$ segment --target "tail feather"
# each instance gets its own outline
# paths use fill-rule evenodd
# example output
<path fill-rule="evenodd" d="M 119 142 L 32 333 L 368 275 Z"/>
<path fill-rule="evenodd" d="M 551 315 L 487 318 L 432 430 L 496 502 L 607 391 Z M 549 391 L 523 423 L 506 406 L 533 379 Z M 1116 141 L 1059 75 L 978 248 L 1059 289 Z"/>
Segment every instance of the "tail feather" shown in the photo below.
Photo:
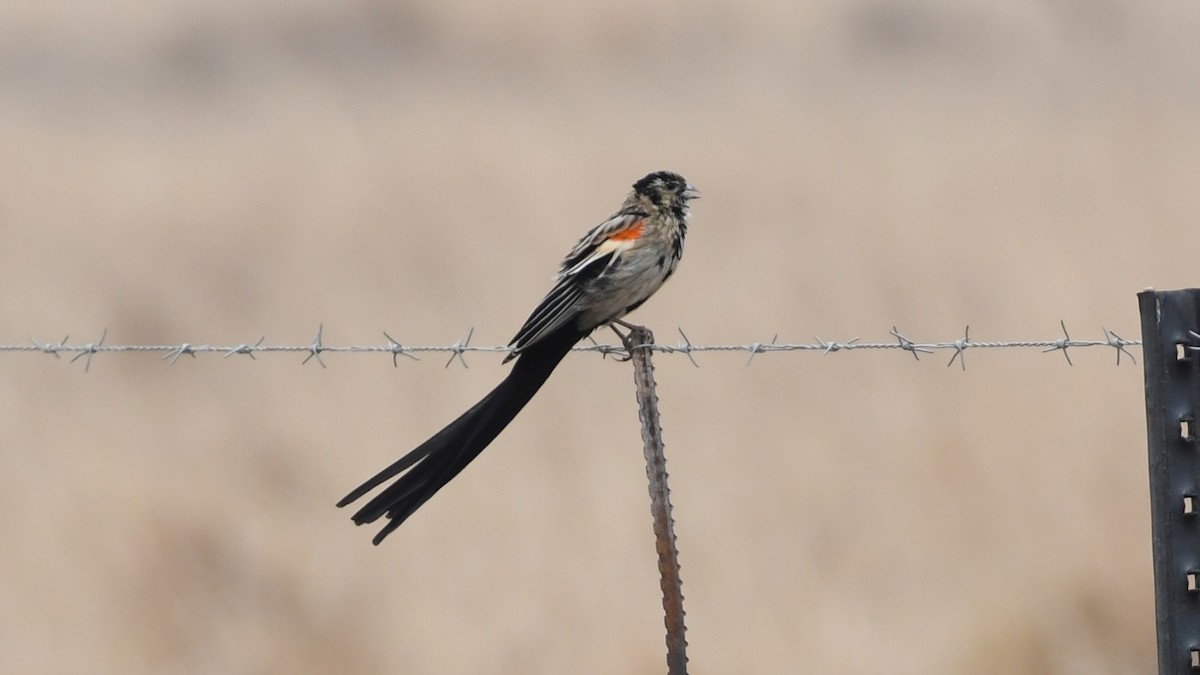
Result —
<path fill-rule="evenodd" d="M 356 524 L 371 523 L 385 516 L 390 520 L 372 541 L 378 544 L 439 490 L 456 476 L 496 438 L 536 393 L 557 365 L 584 334 L 573 327 L 565 326 L 521 352 L 508 376 L 485 397 L 436 434 L 358 487 L 337 503 L 338 508 L 350 504 L 391 478 L 403 473 L 400 478 L 377 495 L 351 517 Z"/>

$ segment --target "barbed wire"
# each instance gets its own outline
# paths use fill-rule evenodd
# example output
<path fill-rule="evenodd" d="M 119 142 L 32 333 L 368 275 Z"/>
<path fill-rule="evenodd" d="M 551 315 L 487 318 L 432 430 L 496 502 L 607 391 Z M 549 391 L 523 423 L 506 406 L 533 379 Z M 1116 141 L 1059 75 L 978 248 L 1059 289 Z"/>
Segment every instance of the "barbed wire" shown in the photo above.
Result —
<path fill-rule="evenodd" d="M 0 344 L 0 353 L 41 352 L 60 358 L 64 354 L 73 355 L 69 362 L 84 361 L 84 371 L 88 372 L 94 355 L 105 353 L 163 353 L 163 359 L 174 365 L 183 355 L 222 354 L 224 358 L 242 354 L 254 360 L 256 354 L 285 353 L 304 353 L 303 365 L 314 359 L 324 368 L 323 353 L 391 353 L 394 367 L 401 356 L 416 360 L 421 353 L 451 354 L 444 367 L 457 360 L 465 367 L 469 367 L 463 355 L 469 352 L 510 353 L 509 346 L 482 346 L 470 344 L 474 329 L 470 329 L 465 338 L 448 345 L 404 345 L 385 332 L 386 344 L 337 346 L 324 344 L 322 323 L 308 344 L 264 344 L 265 336 L 253 343 L 223 345 L 186 342 L 178 344 L 107 344 L 107 328 L 95 342 L 75 344 L 69 342 L 69 335 L 56 343 L 44 343 L 35 338 L 24 344 Z M 1123 353 L 1136 364 L 1136 360 L 1126 347 L 1142 345 L 1140 340 L 1129 340 L 1102 326 L 1103 338 L 1078 340 L 1071 337 L 1064 322 L 1060 321 L 1062 337 L 1046 340 L 979 341 L 971 339 L 969 324 L 961 337 L 949 340 L 919 342 L 907 337 L 894 326 L 888 332 L 892 340 L 884 342 L 862 342 L 859 337 L 844 341 L 826 341 L 816 336 L 813 343 L 780 343 L 776 334 L 770 341 L 739 344 L 694 344 L 682 329 L 677 329 L 682 340 L 675 345 L 656 344 L 645 346 L 657 352 L 667 354 L 682 354 L 698 367 L 694 354 L 708 352 L 748 352 L 747 365 L 759 354 L 803 351 L 830 354 L 835 352 L 867 350 L 901 350 L 920 360 L 920 355 L 944 351 L 952 351 L 947 367 L 957 362 L 965 370 L 965 352 L 969 349 L 1039 349 L 1043 352 L 1061 352 L 1069 366 L 1073 364 L 1068 350 L 1075 348 L 1104 347 L 1115 350 L 1118 367 Z M 597 343 L 591 338 L 593 344 L 576 346 L 573 351 L 609 354 L 624 358 L 629 354 L 623 346 Z"/>

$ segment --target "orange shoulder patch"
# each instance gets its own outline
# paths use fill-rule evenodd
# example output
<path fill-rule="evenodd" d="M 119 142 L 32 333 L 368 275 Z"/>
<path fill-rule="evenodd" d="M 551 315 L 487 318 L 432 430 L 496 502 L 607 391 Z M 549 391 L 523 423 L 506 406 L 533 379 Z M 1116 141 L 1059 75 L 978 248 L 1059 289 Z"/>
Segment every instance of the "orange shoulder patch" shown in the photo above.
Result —
<path fill-rule="evenodd" d="M 634 221 L 624 228 L 613 233 L 609 238 L 618 241 L 629 241 L 639 238 L 644 228 L 645 224 L 644 219 L 639 219 Z"/>

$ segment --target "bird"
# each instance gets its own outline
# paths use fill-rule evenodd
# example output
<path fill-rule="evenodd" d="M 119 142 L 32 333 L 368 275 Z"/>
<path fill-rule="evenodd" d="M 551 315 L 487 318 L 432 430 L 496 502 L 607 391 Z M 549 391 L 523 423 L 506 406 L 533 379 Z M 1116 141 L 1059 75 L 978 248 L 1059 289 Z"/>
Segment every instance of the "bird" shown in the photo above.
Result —
<path fill-rule="evenodd" d="M 371 524 L 384 517 L 388 520 L 372 541 L 376 546 L 476 458 L 523 409 L 574 345 L 599 327 L 610 326 L 640 306 L 672 276 L 681 258 L 690 217 L 689 204 L 700 192 L 677 172 L 655 171 L 636 181 L 619 209 L 586 233 L 563 259 L 551 289 L 530 314 L 508 345 L 510 351 L 502 363 L 516 360 L 508 375 L 485 397 L 424 442 L 353 490 L 337 503 L 338 508 L 349 505 L 392 478 L 400 476 L 351 516 L 355 525 Z"/>

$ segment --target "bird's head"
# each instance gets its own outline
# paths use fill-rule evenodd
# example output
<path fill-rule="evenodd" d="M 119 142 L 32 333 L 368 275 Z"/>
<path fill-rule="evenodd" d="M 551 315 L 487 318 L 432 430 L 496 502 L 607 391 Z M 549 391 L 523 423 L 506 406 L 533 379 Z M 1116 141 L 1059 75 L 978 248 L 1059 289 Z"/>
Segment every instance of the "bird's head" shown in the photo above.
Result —
<path fill-rule="evenodd" d="M 699 190 L 680 175 L 676 173 L 667 171 L 658 171 L 647 175 L 633 184 L 633 191 L 636 196 L 649 202 L 657 208 L 669 208 L 683 213 L 686 208 L 688 201 L 699 197 Z"/>

